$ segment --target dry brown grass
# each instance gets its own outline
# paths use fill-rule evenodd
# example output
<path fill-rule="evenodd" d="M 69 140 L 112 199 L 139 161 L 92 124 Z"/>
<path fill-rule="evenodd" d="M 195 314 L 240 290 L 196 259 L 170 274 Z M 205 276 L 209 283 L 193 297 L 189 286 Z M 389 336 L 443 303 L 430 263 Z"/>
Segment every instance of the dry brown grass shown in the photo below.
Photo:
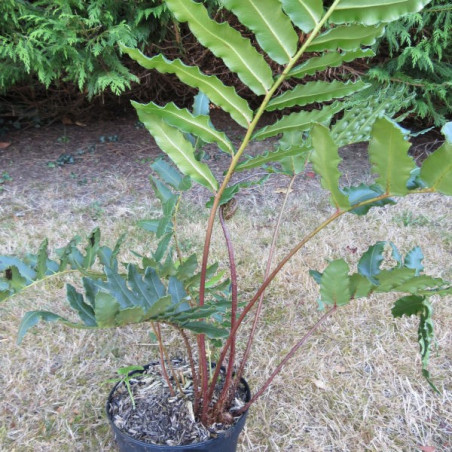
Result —
<path fill-rule="evenodd" d="M 442 394 L 434 394 L 420 375 L 415 319 L 393 320 L 390 315 L 391 297 L 380 296 L 348 305 L 329 320 L 274 382 L 271 388 L 251 410 L 241 441 L 240 451 L 418 451 L 420 446 L 434 446 L 438 452 L 452 449 L 452 374 L 451 299 L 434 300 L 438 353 L 431 358 L 431 372 Z M 121 366 L 145 363 L 156 356 L 156 346 L 150 342 L 146 325 L 98 332 L 70 330 L 57 325 L 40 326 L 29 333 L 20 347 L 14 343 L 21 316 L 28 310 L 51 307 L 67 314 L 70 310 L 63 304 L 64 288 L 63 280 L 45 283 L 1 305 L 0 356 L 0 450 L 20 452 L 59 451 L 115 451 L 104 412 L 104 405 L 110 385 L 102 384 Z M 317 288 L 307 273 L 310 268 L 323 269 L 328 259 L 345 255 L 353 267 L 358 255 L 377 240 L 393 240 L 404 253 L 417 243 L 423 245 L 426 267 L 431 274 L 452 279 L 450 264 L 452 239 L 449 200 L 430 195 L 428 199 L 417 197 L 401 201 L 398 208 L 374 210 L 368 217 L 344 217 L 317 236 L 283 271 L 268 292 L 262 325 L 246 375 L 253 389 L 262 383 L 282 356 L 319 316 L 316 306 Z M 98 198 L 70 199 L 51 184 L 38 193 L 25 195 L 18 191 L 14 200 L 20 208 L 14 209 L 0 201 L 0 254 L 36 249 L 43 238 L 48 236 L 53 247 L 61 246 L 77 232 L 87 235 L 95 225 L 101 226 L 105 243 L 113 244 L 119 233 L 128 232 L 125 248 L 146 253 L 152 244 L 149 237 L 134 228 L 135 220 L 147 217 L 156 205 L 151 196 L 137 195 L 130 181 L 112 176 L 111 180 L 98 185 Z M 267 207 L 260 209 L 257 203 L 243 201 L 243 207 L 230 223 L 231 233 L 237 240 L 236 253 L 240 268 L 248 269 L 239 275 L 241 290 L 249 294 L 262 276 L 266 254 L 271 237 L 271 226 L 279 200 L 277 196 L 268 200 Z M 315 190 L 304 191 L 298 185 L 289 204 L 280 239 L 281 249 L 286 249 L 327 215 L 329 208 L 324 195 Z M 198 203 L 193 202 L 183 212 L 180 231 L 186 253 L 200 250 L 205 214 Z M 227 256 L 217 229 L 212 250 L 212 257 L 225 264 Z M 264 196 L 254 191 L 250 199 L 261 200 Z"/>

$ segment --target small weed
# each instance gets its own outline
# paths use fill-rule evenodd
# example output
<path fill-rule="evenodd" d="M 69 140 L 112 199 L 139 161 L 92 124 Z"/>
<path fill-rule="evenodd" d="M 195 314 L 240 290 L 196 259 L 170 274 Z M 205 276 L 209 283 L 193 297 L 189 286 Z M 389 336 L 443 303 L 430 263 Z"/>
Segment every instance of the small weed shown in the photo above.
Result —
<path fill-rule="evenodd" d="M 95 201 L 90 204 L 88 209 L 89 211 L 90 216 L 95 220 L 102 216 L 104 212 L 104 208 L 103 210 L 102 205 L 99 201 Z"/>
<path fill-rule="evenodd" d="M 99 141 L 100 143 L 113 142 L 118 142 L 119 140 L 119 139 L 118 135 L 107 136 L 103 136 L 103 135 L 99 137 Z"/>
<path fill-rule="evenodd" d="M 80 178 L 80 176 L 73 172 L 72 173 L 71 171 L 70 176 L 73 179 L 77 179 L 77 184 L 80 185 L 85 185 L 89 182 L 88 181 L 86 177 Z"/>
<path fill-rule="evenodd" d="M 70 142 L 70 138 L 66 135 L 63 135 L 57 138 L 57 142 L 62 143 L 66 143 Z"/>
<path fill-rule="evenodd" d="M 452 246 L 452 233 L 444 232 L 443 233 L 443 241 L 446 246 Z"/>
<path fill-rule="evenodd" d="M 3 171 L 0 176 L 0 191 L 1 193 L 4 189 L 4 187 L 2 185 L 7 182 L 12 181 L 12 179 L 8 172 L 4 171 Z"/>
<path fill-rule="evenodd" d="M 72 154 L 71 154 L 64 153 L 60 155 L 56 161 L 56 162 L 59 166 L 63 166 L 65 164 L 74 164 L 75 162 L 75 160 Z"/>
<path fill-rule="evenodd" d="M 87 153 L 94 153 L 94 152 L 96 148 L 96 144 L 93 144 L 86 148 L 78 148 L 75 152 L 75 153 L 77 156 L 81 156 Z"/>
<path fill-rule="evenodd" d="M 0 426 L 0 441 L 5 444 L 8 438 L 8 430 L 6 426 L 5 425 L 1 425 L 3 426 Z"/>
<path fill-rule="evenodd" d="M 134 371 L 142 371 L 145 369 L 140 366 L 126 366 L 128 367 L 123 367 L 117 370 L 119 378 L 109 380 L 105 383 L 124 383 L 126 387 L 132 403 L 133 409 L 135 409 L 135 402 L 132 391 L 130 385 L 130 381 L 135 373 Z"/>
<path fill-rule="evenodd" d="M 66 164 L 75 164 L 76 160 L 72 154 L 64 153 L 58 157 L 56 161 L 51 161 L 47 162 L 47 167 L 50 168 L 54 168 L 58 166 L 60 167 Z"/>
<path fill-rule="evenodd" d="M 4 170 L 0 176 L 0 184 L 10 181 L 12 181 L 12 179 L 8 172 L 5 171 Z"/>
<path fill-rule="evenodd" d="M 393 220 L 397 225 L 407 227 L 419 226 L 420 227 L 428 225 L 431 221 L 423 215 L 416 215 L 409 211 L 403 211 L 402 213 L 394 216 Z"/>
<path fill-rule="evenodd" d="M 51 419 L 46 419 L 44 425 L 44 429 L 46 430 L 42 433 L 44 433 L 44 437 L 48 437 L 51 436 L 53 429 L 54 431 L 55 424 L 55 420 Z"/>

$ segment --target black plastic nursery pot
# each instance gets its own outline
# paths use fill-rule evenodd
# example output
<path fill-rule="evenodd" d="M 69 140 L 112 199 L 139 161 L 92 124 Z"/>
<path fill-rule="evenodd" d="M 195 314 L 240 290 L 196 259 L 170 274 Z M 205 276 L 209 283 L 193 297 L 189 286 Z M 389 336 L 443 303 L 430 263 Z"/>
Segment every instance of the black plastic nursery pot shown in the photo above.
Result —
<path fill-rule="evenodd" d="M 110 393 L 107 401 L 106 408 L 107 415 L 116 443 L 117 443 L 119 452 L 179 452 L 183 451 L 200 452 L 235 452 L 237 448 L 238 438 L 245 425 L 248 412 L 243 413 L 236 423 L 224 432 L 220 433 L 217 437 L 201 442 L 184 445 L 174 446 L 153 444 L 136 439 L 121 431 L 114 423 L 110 410 L 110 404 L 113 396 L 117 388 L 123 382 L 118 382 L 113 388 Z M 246 381 L 242 377 L 241 382 L 244 387 L 246 394 L 245 402 L 249 401 L 251 397 L 250 389 Z M 148 364 L 143 371 L 134 371 L 130 374 L 138 374 L 143 372 L 149 368 Z"/>

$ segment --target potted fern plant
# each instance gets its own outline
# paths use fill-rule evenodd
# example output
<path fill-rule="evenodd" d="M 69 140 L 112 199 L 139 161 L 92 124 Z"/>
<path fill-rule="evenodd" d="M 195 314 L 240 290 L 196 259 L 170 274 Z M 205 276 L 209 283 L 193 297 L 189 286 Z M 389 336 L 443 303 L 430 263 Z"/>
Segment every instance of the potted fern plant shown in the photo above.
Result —
<path fill-rule="evenodd" d="M 445 143 L 418 167 L 409 155 L 408 132 L 391 119 L 393 104 L 380 94 L 372 94 L 364 81 L 305 81 L 313 74 L 372 54 L 370 47 L 384 31 L 384 24 L 411 12 L 420 10 L 429 0 L 363 2 L 356 0 L 261 0 L 222 0 L 221 4 L 255 35 L 256 45 L 227 23 L 212 19 L 203 4 L 189 0 L 165 0 L 178 22 L 187 24 L 194 36 L 230 69 L 253 94 L 259 106 L 254 110 L 236 90 L 198 68 L 159 54 L 148 58 L 137 49 L 123 48 L 125 52 L 147 69 L 173 74 L 190 87 L 200 90 L 192 112 L 171 103 L 165 105 L 133 103 L 140 119 L 172 164 L 161 158 L 152 164 L 151 184 L 162 206 L 162 217 L 141 223 L 158 238 L 158 246 L 150 256 L 138 256 L 139 262 L 118 264 L 122 237 L 113 249 L 100 244 L 100 230 L 93 231 L 83 252 L 75 239 L 59 251 L 57 260 L 50 259 L 46 240 L 37 253 L 24 258 L 0 256 L 0 298 L 6 299 L 38 281 L 72 270 L 81 272 L 83 293 L 68 283 L 66 299 L 82 320 L 77 323 L 45 310 L 26 313 L 19 328 L 19 343 L 29 329 L 41 321 L 62 323 L 70 327 L 92 329 L 118 327 L 132 323 L 147 322 L 159 344 L 160 361 L 144 367 L 127 369 L 111 394 L 106 408 L 121 450 L 198 450 L 233 451 L 249 408 L 264 393 L 278 373 L 325 321 L 350 302 L 373 294 L 393 292 L 400 295 L 391 310 L 394 317 L 419 316 L 418 334 L 424 375 L 435 390 L 427 366 L 433 335 L 431 296 L 451 294 L 452 288 L 447 281 L 424 274 L 421 248 L 415 247 L 403 257 L 394 243 L 381 241 L 369 247 L 359 260 L 357 271 L 352 273 L 345 259 L 331 260 L 325 269 L 311 269 L 311 275 L 319 285 L 319 320 L 305 331 L 276 367 L 262 387 L 250 390 L 243 379 L 255 335 L 264 311 L 265 291 L 288 261 L 321 231 L 339 218 L 354 215 L 366 215 L 370 209 L 396 204 L 397 197 L 433 193 L 452 194 L 452 122 L 443 127 Z M 237 264 L 227 222 L 234 211 L 234 196 L 250 183 L 232 183 L 234 174 L 257 168 L 286 175 L 289 185 L 276 222 L 265 274 L 249 298 L 238 288 L 238 272 L 248 271 Z M 294 180 L 305 172 L 309 162 L 329 195 L 332 211 L 276 264 L 272 264 L 281 218 Z M 199 262 L 196 254 L 183 255 L 176 228 L 181 194 L 195 182 L 211 192 L 204 246 Z M 368 150 L 375 181 L 371 184 L 340 185 L 339 146 L 369 140 Z M 210 103 L 224 110 L 244 131 L 244 138 L 237 147 L 225 132 L 215 129 L 208 117 Z M 219 180 L 197 150 L 200 142 L 215 144 L 230 161 L 229 168 Z M 209 257 L 212 232 L 217 220 L 221 228 L 229 260 L 227 280 Z M 186 348 L 186 360 L 173 361 L 162 341 L 162 324 L 175 328 Z M 276 150 L 245 158 L 245 153 L 251 141 L 279 137 Z M 259 126 L 264 113 L 278 111 L 278 118 L 268 125 Z M 365 91 L 360 101 L 347 102 L 348 97 Z M 215 348 L 215 363 L 210 357 L 210 349 Z M 390 259 L 382 265 L 389 251 Z"/>

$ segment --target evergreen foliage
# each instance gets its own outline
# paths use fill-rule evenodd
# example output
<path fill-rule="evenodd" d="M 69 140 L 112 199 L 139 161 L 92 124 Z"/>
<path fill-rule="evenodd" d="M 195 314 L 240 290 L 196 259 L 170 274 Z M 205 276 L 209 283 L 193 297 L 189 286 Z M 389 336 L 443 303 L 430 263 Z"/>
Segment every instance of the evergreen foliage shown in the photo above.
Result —
<path fill-rule="evenodd" d="M 403 296 L 396 301 L 392 311 L 395 317 L 419 315 L 418 341 L 421 353 L 423 373 L 433 387 L 427 365 L 434 337 L 430 296 L 452 294 L 450 282 L 424 274 L 423 255 L 418 246 L 403 256 L 392 242 L 378 241 L 361 256 L 355 274 L 344 259 L 331 260 L 322 273 L 312 269 L 311 274 L 320 287 L 319 309 L 327 311 L 285 354 L 265 382 L 242 407 L 232 401 L 249 359 L 257 327 L 273 326 L 271 321 L 263 322 L 265 291 L 290 259 L 332 222 L 347 214 L 364 215 L 371 209 L 394 204 L 397 197 L 435 193 L 452 195 L 452 122 L 443 127 L 445 142 L 423 162 L 421 169 L 408 153 L 407 131 L 383 114 L 398 112 L 384 102 L 388 96 L 393 101 L 400 89 L 368 95 L 363 103 L 345 98 L 371 87 L 364 83 L 314 82 L 301 76 L 362 57 L 383 33 L 384 24 L 421 9 L 431 0 L 386 0 L 382 2 L 355 0 L 336 0 L 325 10 L 323 0 L 221 0 L 224 7 L 255 35 L 259 48 L 227 21 L 217 21 L 202 3 L 191 0 L 164 0 L 178 21 L 186 24 L 197 40 L 243 82 L 259 103 L 255 108 L 235 89 L 196 64 L 189 64 L 160 54 L 148 57 L 135 48 L 122 47 L 143 68 L 174 75 L 189 87 L 199 90 L 192 110 L 178 108 L 175 104 L 133 103 L 142 122 L 174 166 L 163 160 L 154 161 L 151 183 L 162 208 L 162 216 L 140 222 L 144 229 L 154 233 L 159 245 L 147 257 L 133 253 L 141 262 L 118 263 L 121 237 L 113 249 L 100 245 L 100 230 L 93 231 L 83 252 L 76 237 L 51 260 L 46 239 L 37 252 L 22 259 L 15 256 L 0 256 L 0 298 L 6 300 L 44 279 L 76 271 L 82 275 L 83 294 L 67 284 L 67 300 L 82 322 L 74 323 L 50 311 L 37 310 L 26 313 L 19 330 L 19 340 L 40 321 L 57 322 L 76 328 L 108 328 L 150 321 L 159 345 L 161 368 L 168 361 L 158 323 L 171 324 L 182 336 L 191 369 L 193 400 L 191 417 L 208 427 L 216 422 L 227 423 L 243 413 L 266 391 L 276 376 L 314 332 L 341 307 L 373 293 L 396 293 Z M 241 287 L 240 272 L 249 272 L 249 266 L 235 259 L 234 247 L 243 243 L 239 234 L 234 242 L 226 222 L 234 215 L 233 195 L 253 182 L 232 183 L 236 172 L 243 161 L 250 168 L 285 174 L 290 179 L 274 229 L 265 272 L 261 281 L 257 278 L 255 291 Z M 294 179 L 305 172 L 308 160 L 331 201 L 330 215 L 302 238 L 294 240 L 278 264 L 273 263 L 286 204 Z M 200 267 L 195 253 L 185 257 L 178 233 L 179 202 L 192 183 L 198 183 L 212 192 Z M 338 148 L 371 138 L 368 150 L 374 183 L 343 186 Z M 240 140 L 216 128 L 209 118 L 210 103 L 228 113 L 245 131 Z M 221 176 L 198 151 L 200 141 L 218 144 L 230 160 L 229 167 Z M 223 273 L 209 258 L 217 213 L 229 257 Z M 280 137 L 278 150 L 242 160 L 250 143 L 269 137 Z M 260 124 L 265 111 L 281 110 L 281 115 L 269 124 Z M 173 399 L 177 393 L 167 372 L 163 374 Z M 304 78 L 304 84 L 293 87 L 285 82 L 293 78 Z M 214 394 L 222 368 L 224 377 L 218 397 Z M 392 268 L 383 262 L 390 245 Z M 343 110 L 342 120 L 332 123 L 333 117 Z M 193 346 L 185 332 L 197 335 Z M 211 349 L 217 365 L 210 365 Z M 222 277 L 227 270 L 231 280 Z M 329 238 L 334 242 L 334 230 Z"/>
<path fill-rule="evenodd" d="M 168 25 L 173 19 L 168 9 L 161 0 L 134 0 L 128 1 L 106 0 L 40 0 L 36 1 L 14 0 L 1 0 L 0 5 L 0 92 L 5 92 L 16 84 L 29 81 L 35 77 L 48 88 L 52 84 L 61 81 L 74 83 L 80 91 L 87 94 L 89 98 L 108 90 L 118 95 L 129 87 L 131 82 L 138 80 L 122 62 L 118 42 L 131 46 L 143 46 L 150 42 L 159 42 L 168 31 Z M 205 1 L 210 7 L 217 6 L 216 0 Z"/>
<path fill-rule="evenodd" d="M 416 94 L 412 102 L 412 106 L 416 115 L 422 119 L 428 119 L 438 126 L 446 122 L 446 118 L 452 113 L 452 5 L 449 0 L 433 0 L 425 9 L 417 13 L 408 15 L 395 22 L 388 24 L 384 35 L 379 43 L 379 57 L 384 62 L 381 66 L 371 69 L 369 73 L 371 77 L 383 83 L 406 86 L 409 92 Z"/>

